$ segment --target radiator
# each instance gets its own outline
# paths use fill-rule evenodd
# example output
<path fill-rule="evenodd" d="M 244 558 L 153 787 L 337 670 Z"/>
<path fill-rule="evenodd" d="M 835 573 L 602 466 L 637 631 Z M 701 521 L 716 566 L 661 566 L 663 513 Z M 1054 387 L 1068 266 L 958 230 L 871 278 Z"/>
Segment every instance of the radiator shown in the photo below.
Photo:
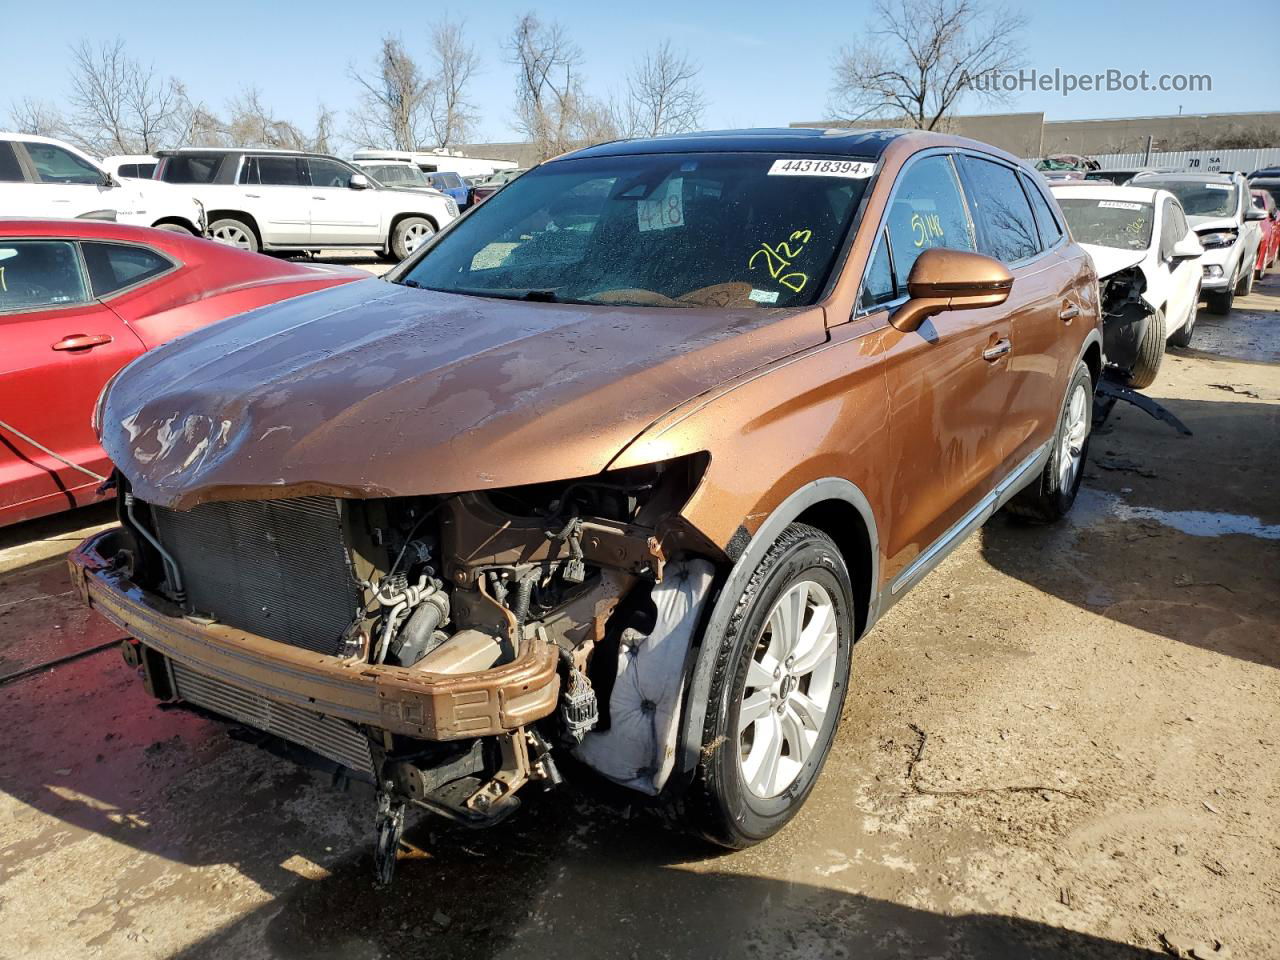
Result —
<path fill-rule="evenodd" d="M 374 771 L 369 742 L 356 726 L 346 721 L 316 713 L 296 706 L 275 701 L 199 672 L 176 661 L 170 661 L 176 695 L 183 700 L 310 749 L 316 753 L 360 773 L 372 775 Z"/>
<path fill-rule="evenodd" d="M 184 512 L 152 507 L 158 539 L 173 556 L 182 575 L 191 612 L 211 616 L 217 621 L 277 641 L 330 655 L 338 654 L 344 632 L 357 614 L 361 601 L 342 527 L 339 501 L 333 498 L 313 497 L 297 499 L 209 503 Z"/>

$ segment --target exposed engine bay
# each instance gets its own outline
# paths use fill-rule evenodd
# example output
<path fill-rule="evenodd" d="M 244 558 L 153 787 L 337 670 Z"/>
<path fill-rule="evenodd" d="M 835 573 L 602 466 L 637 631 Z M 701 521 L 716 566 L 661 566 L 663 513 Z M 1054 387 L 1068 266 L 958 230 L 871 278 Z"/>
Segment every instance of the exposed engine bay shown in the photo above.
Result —
<path fill-rule="evenodd" d="M 204 503 L 188 511 L 174 511 L 137 501 L 118 476 L 120 516 L 131 537 L 110 562 L 128 581 L 163 598 L 183 620 L 211 631 L 227 628 L 334 660 L 354 675 L 378 678 L 380 718 L 376 725 L 305 711 L 286 716 L 271 684 L 288 687 L 287 675 L 269 679 L 261 702 L 165 652 L 132 641 L 125 654 L 143 668 L 155 695 L 182 700 L 300 743 L 374 785 L 378 795 L 378 873 L 389 881 L 406 802 L 477 827 L 501 820 L 520 805 L 516 793 L 529 782 L 559 783 L 556 753 L 568 749 L 609 778 L 650 795 L 660 792 L 671 769 L 661 758 L 672 755 L 687 655 L 713 582 L 715 549 L 678 515 L 705 470 L 706 457 L 696 456 L 570 481 L 486 492 L 363 500 L 321 497 Z M 610 714 L 611 693 L 620 675 L 627 681 L 621 727 Z M 665 727 L 652 723 L 651 704 L 661 707 Z"/>

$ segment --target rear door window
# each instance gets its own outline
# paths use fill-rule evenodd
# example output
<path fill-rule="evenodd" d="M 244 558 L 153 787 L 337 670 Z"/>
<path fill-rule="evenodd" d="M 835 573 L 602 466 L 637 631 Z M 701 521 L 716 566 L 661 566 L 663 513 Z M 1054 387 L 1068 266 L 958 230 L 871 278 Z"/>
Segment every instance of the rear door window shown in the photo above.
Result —
<path fill-rule="evenodd" d="M 81 244 L 94 296 L 103 297 L 130 286 L 141 283 L 168 271 L 173 265 L 171 261 L 156 252 L 144 247 L 120 244 L 86 241 Z"/>
<path fill-rule="evenodd" d="M 1027 195 L 1030 199 L 1043 247 L 1047 249 L 1053 247 L 1063 236 L 1062 228 L 1042 190 L 1027 175 L 1020 173 L 1019 175 Z"/>
<path fill-rule="evenodd" d="M 0 240 L 0 313 L 59 308 L 88 302 L 89 296 L 79 258 L 73 243 L 59 240 Z"/>
<path fill-rule="evenodd" d="M 241 182 L 265 185 L 298 186 L 304 185 L 300 159 L 293 157 L 259 156 L 249 158 Z"/>
<path fill-rule="evenodd" d="M 1032 211 L 1014 169 L 1003 164 L 967 155 L 961 155 L 959 160 L 964 176 L 966 191 L 980 237 L 980 251 L 1007 264 L 1012 264 L 1035 255 L 1039 250 L 1039 239 Z"/>
<path fill-rule="evenodd" d="M 886 221 L 896 275 L 904 285 L 916 260 L 925 250 L 939 248 L 972 251 L 976 249 L 973 227 L 967 213 L 951 158 L 945 155 L 932 155 L 920 159 L 911 164 L 901 176 L 891 201 Z"/>

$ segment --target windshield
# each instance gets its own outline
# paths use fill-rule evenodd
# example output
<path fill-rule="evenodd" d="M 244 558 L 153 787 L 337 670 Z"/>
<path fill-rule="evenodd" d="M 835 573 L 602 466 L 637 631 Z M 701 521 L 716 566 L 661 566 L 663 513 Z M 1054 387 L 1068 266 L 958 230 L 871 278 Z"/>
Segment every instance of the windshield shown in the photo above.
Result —
<path fill-rule="evenodd" d="M 428 181 L 420 169 L 414 166 L 406 165 L 384 165 L 365 168 L 379 182 L 388 185 L 407 183 L 425 185 Z"/>
<path fill-rule="evenodd" d="M 1237 189 L 1235 184 L 1178 180 L 1160 180 L 1144 178 L 1130 186 L 1140 185 L 1144 188 L 1168 190 L 1178 198 L 1188 216 L 1209 217 L 1231 217 L 1235 215 L 1237 204 Z"/>
<path fill-rule="evenodd" d="M 710 153 L 604 157 L 552 162 L 517 178 L 442 236 L 397 282 L 448 292 L 525 299 L 672 307 L 798 306 L 812 304 L 824 289 L 873 168 L 873 162 L 836 158 L 779 157 L 763 154 Z"/>
<path fill-rule="evenodd" d="M 1057 197 L 1074 239 L 1078 242 L 1134 251 L 1145 251 L 1150 245 L 1153 221 L 1153 207 L 1150 203 L 1059 197 Z"/>

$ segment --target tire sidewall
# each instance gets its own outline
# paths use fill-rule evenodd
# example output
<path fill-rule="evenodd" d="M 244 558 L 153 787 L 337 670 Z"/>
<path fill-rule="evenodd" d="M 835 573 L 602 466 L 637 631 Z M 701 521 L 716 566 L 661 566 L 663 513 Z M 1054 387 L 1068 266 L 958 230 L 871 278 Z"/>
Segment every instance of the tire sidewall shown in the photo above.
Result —
<path fill-rule="evenodd" d="M 1078 384 L 1084 383 L 1086 404 L 1091 404 L 1093 393 L 1092 379 L 1086 364 L 1080 363 L 1073 375 L 1063 400 L 1057 428 L 1053 436 L 1051 453 L 1047 467 L 1048 475 L 1046 479 L 1047 492 L 1054 498 L 1054 509 L 1061 516 L 1069 511 L 1075 500 L 1082 481 L 1092 433 L 1091 412 L 1086 408 L 1085 426 L 1086 432 L 1082 446 L 1080 467 L 1076 472 L 1070 490 L 1064 490 L 1060 484 L 1060 472 L 1063 435 L 1067 427 L 1066 421 L 1071 400 Z"/>
<path fill-rule="evenodd" d="M 406 259 L 413 251 L 407 250 L 405 233 L 409 227 L 417 223 L 421 223 L 431 230 L 433 236 L 436 231 L 431 222 L 424 217 L 412 216 L 403 219 L 397 223 L 392 233 L 391 248 L 393 255 L 399 260 Z"/>
<path fill-rule="evenodd" d="M 222 244 L 233 249 L 247 250 L 251 252 L 260 252 L 260 244 L 254 230 L 246 222 L 230 217 L 223 217 L 209 225 L 208 231 L 210 239 L 213 239 L 213 234 L 218 226 L 225 224 L 234 224 L 242 230 L 249 237 L 250 245 L 247 249 L 229 244 Z M 222 243 L 222 241 L 215 240 L 214 242 Z"/>
<path fill-rule="evenodd" d="M 769 567 L 760 586 L 730 623 L 728 645 L 726 679 L 709 711 L 703 751 L 710 749 L 707 777 L 723 823 L 734 833 L 735 846 L 761 841 L 779 830 L 803 805 L 825 763 L 839 720 L 847 689 L 854 628 L 852 590 L 845 562 L 829 539 L 814 536 L 789 544 Z M 748 669 L 758 641 L 773 606 L 787 589 L 804 578 L 818 582 L 831 596 L 837 623 L 837 661 L 830 705 L 814 748 L 794 782 L 778 797 L 761 798 L 752 793 L 743 780 L 738 749 L 738 719 Z"/>

